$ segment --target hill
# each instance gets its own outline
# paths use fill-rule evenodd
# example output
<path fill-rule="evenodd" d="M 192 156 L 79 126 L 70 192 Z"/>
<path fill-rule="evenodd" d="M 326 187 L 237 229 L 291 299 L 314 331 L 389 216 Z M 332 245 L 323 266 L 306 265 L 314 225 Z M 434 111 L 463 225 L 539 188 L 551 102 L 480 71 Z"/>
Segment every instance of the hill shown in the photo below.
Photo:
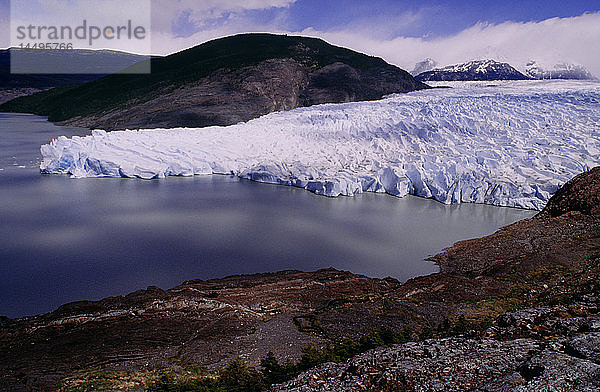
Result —
<path fill-rule="evenodd" d="M 473 81 L 496 80 L 525 80 L 529 78 L 521 73 L 513 67 L 506 63 L 503 63 L 492 60 L 478 60 L 461 64 L 453 65 L 420 73 L 415 78 L 420 81 Z"/>
<path fill-rule="evenodd" d="M 122 52 L 103 50 L 99 51 L 89 50 L 24 50 L 12 49 L 0 50 L 0 104 L 17 97 L 56 87 L 73 86 L 89 82 L 119 71 L 141 61 L 147 57 Z M 25 73 L 11 73 L 11 54 L 18 56 L 21 64 L 20 70 Z M 47 73 L 42 74 L 36 73 L 39 69 L 61 69 L 61 74 Z M 36 67 L 26 69 L 27 65 Z"/>
<path fill-rule="evenodd" d="M 331 45 L 319 39 L 303 37 L 266 34 L 244 34 L 214 40 L 170 56 L 150 60 L 153 73 L 145 75 L 111 75 L 80 86 L 59 88 L 16 99 L 0 106 L 0 111 L 23 112 L 48 116 L 50 121 L 109 130 L 128 128 L 180 127 L 199 127 L 213 125 L 227 125 L 247 120 L 272 112 L 317 104 L 379 99 L 384 95 L 427 88 L 406 72 L 378 58 Z"/>

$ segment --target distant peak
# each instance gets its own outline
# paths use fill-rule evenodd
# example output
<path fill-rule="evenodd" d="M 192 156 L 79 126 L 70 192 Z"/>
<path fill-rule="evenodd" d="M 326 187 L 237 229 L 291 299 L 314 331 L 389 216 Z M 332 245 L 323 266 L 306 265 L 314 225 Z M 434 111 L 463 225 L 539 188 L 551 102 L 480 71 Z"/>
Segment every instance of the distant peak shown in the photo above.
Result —
<path fill-rule="evenodd" d="M 565 79 L 588 80 L 596 79 L 583 65 L 579 64 L 571 63 L 564 61 L 559 62 L 552 65 L 542 64 L 535 60 L 531 60 L 526 64 L 525 71 L 526 75 L 534 79 Z"/>
<path fill-rule="evenodd" d="M 509 64 L 490 59 L 480 59 L 469 61 L 464 63 L 447 66 L 430 70 L 417 75 L 417 79 L 423 81 L 428 81 L 443 80 L 447 81 L 458 80 L 518 80 L 527 79 L 529 78 L 521 73 Z"/>
<path fill-rule="evenodd" d="M 433 69 L 438 66 L 438 62 L 431 58 L 427 58 L 417 63 L 416 63 L 411 73 L 414 76 L 419 74 Z"/>

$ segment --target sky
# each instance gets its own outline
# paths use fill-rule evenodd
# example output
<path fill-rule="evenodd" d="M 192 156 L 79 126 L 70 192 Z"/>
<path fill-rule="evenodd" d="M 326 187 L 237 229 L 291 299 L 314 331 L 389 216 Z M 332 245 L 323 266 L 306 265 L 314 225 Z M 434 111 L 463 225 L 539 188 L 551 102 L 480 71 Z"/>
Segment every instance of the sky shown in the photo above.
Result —
<path fill-rule="evenodd" d="M 270 32 L 312 36 L 322 38 L 331 43 L 381 57 L 392 63 L 410 71 L 415 63 L 429 57 L 444 65 L 485 58 L 508 62 L 520 69 L 529 61 L 535 60 L 544 65 L 566 62 L 583 64 L 595 75 L 600 75 L 600 1 L 574 0 L 521 1 L 507 0 L 493 1 L 377 0 L 368 1 L 360 0 L 335 1 L 327 0 L 145 0 L 151 2 L 152 32 L 151 53 L 165 55 L 196 45 L 211 39 L 242 32 Z M 33 10 L 58 9 L 61 4 L 92 3 L 98 8 L 121 10 L 129 0 L 26 0 Z M 9 46 L 9 13 L 8 0 L 0 0 L 0 48 Z M 134 47 L 118 48 L 139 53 L 149 51 Z"/>

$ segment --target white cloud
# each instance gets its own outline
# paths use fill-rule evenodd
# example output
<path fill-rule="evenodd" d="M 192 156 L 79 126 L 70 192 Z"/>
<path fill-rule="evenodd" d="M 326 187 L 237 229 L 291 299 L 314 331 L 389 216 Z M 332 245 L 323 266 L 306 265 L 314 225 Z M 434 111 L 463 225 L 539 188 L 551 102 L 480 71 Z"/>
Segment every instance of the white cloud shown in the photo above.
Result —
<path fill-rule="evenodd" d="M 8 19 L 0 19 L 0 48 L 5 48 L 9 46 L 10 38 L 10 23 L 9 25 Z"/>
<path fill-rule="evenodd" d="M 10 38 L 10 25 L 9 4 L 7 0 L 0 0 L 0 49 L 8 46 Z"/>
<path fill-rule="evenodd" d="M 429 57 L 438 61 L 441 65 L 445 65 L 483 58 L 490 58 L 508 62 L 521 69 L 527 61 L 534 59 L 541 63 L 552 64 L 563 61 L 579 63 L 585 66 L 596 76 L 600 76 L 600 52 L 597 48 L 600 41 L 600 13 L 590 13 L 575 17 L 546 19 L 540 22 L 507 22 L 499 24 L 479 23 L 452 36 L 431 39 L 400 37 L 388 40 L 378 40 L 353 31 L 321 32 L 311 29 L 303 30 L 302 34 L 320 37 L 332 43 L 382 57 L 388 61 L 408 70 L 412 69 L 415 63 Z"/>
<path fill-rule="evenodd" d="M 398 37 L 390 39 L 379 38 L 389 33 L 388 27 L 379 20 L 374 21 L 370 28 L 366 20 L 346 30 L 332 31 L 319 31 L 310 28 L 297 32 L 286 30 L 281 23 L 275 22 L 269 26 L 254 24 L 243 18 L 232 21 L 224 21 L 219 27 L 204 30 L 185 38 L 174 38 L 166 34 L 154 34 L 153 48 L 155 53 L 166 54 L 199 44 L 211 39 L 241 32 L 255 32 L 264 31 L 312 36 L 322 38 L 333 44 L 339 45 L 379 57 L 410 71 L 416 63 L 428 57 L 435 59 L 442 66 L 475 59 L 490 58 L 511 63 L 515 67 L 522 69 L 529 60 L 536 60 L 540 63 L 549 65 L 564 61 L 585 65 L 595 76 L 600 76 L 600 52 L 597 48 L 600 41 L 600 13 L 588 13 L 580 16 L 564 18 L 553 18 L 537 22 L 506 22 L 498 24 L 479 23 L 452 36 L 433 38 Z M 411 20 L 418 19 L 419 15 L 406 14 L 402 17 L 407 23 Z"/>
<path fill-rule="evenodd" d="M 553 18 L 537 22 L 506 22 L 497 24 L 479 23 L 451 36 L 432 38 L 421 38 L 398 36 L 396 32 L 412 25 L 417 24 L 427 15 L 427 9 L 414 13 L 404 13 L 359 19 L 338 31 L 319 31 L 311 28 L 300 31 L 293 31 L 288 28 L 287 10 L 296 0 L 152 0 L 152 54 L 167 54 L 176 52 L 212 39 L 242 32 L 267 32 L 306 35 L 323 38 L 329 42 L 380 57 L 407 70 L 411 70 L 415 63 L 429 57 L 434 58 L 442 66 L 482 58 L 490 58 L 511 63 L 518 68 L 523 68 L 526 62 L 533 59 L 544 64 L 552 64 L 564 61 L 583 64 L 594 74 L 600 77 L 600 52 L 597 48 L 600 41 L 600 12 L 583 14 L 575 17 Z M 106 0 L 102 2 L 95 1 L 98 13 L 107 12 L 108 8 L 122 7 L 130 0 Z M 188 18 L 182 21 L 190 26 L 187 34 L 174 32 L 174 25 L 181 18 Z M 72 0 L 36 0 L 60 10 L 65 2 L 72 4 Z M 278 12 L 271 12 L 268 21 L 256 19 L 257 11 L 273 9 Z M 3 23 L 0 17 L 0 40 Z M 112 2 L 113 7 L 107 7 L 107 2 Z M 76 0 L 82 2 L 90 0 Z"/>
<path fill-rule="evenodd" d="M 286 8 L 293 4 L 296 0 L 152 0 L 152 13 L 153 31 L 162 34 L 168 34 L 172 33 L 173 24 L 182 17 L 186 18 L 188 22 L 194 25 L 201 30 L 208 30 L 204 27 L 209 21 L 216 20 L 223 24 L 222 17 L 238 19 L 235 16 L 243 16 L 246 11 L 266 10 L 272 8 Z"/>
<path fill-rule="evenodd" d="M 16 2 L 12 4 L 13 10 L 11 17 L 14 26 L 34 24 L 39 26 L 62 25 L 79 26 L 83 18 L 99 26 L 121 25 L 129 19 L 141 20 L 140 24 L 150 26 L 150 16 L 152 21 L 152 38 L 156 37 L 156 44 L 152 46 L 154 50 L 144 43 L 127 41 L 97 42 L 94 48 L 107 48 L 131 51 L 137 53 L 169 53 L 189 47 L 213 38 L 245 31 L 265 30 L 269 26 L 254 26 L 246 16 L 248 12 L 275 8 L 284 10 L 297 0 L 101 0 L 28 0 L 28 2 Z M 6 10 L 0 17 L 0 47 L 7 47 L 11 44 L 9 29 L 8 13 Z M 13 45 L 20 43 L 14 38 L 17 32 L 13 31 Z M 184 26 L 177 26 L 180 21 Z M 189 34 L 184 34 L 187 27 Z M 86 46 L 75 43 L 79 47 Z"/>
<path fill-rule="evenodd" d="M 151 49 L 150 40 L 147 33 L 143 34 L 143 39 L 130 38 L 126 37 L 121 39 L 114 37 L 106 39 L 100 34 L 103 29 L 110 26 L 114 32 L 118 26 L 127 26 L 131 20 L 132 29 L 139 26 L 144 28 L 146 33 L 151 31 L 151 0 L 28 0 L 27 2 L 21 1 L 12 1 L 10 11 L 10 46 L 29 45 L 44 43 L 70 43 L 77 48 L 87 48 L 96 49 L 109 47 L 113 49 L 126 50 L 141 53 L 149 53 Z M 59 31 L 61 26 L 69 26 L 73 31 L 85 23 L 86 38 L 79 39 L 74 35 L 67 33 L 58 33 L 56 37 L 50 37 L 50 29 L 46 29 L 47 25 Z M 95 26 L 98 36 L 91 40 L 90 26 Z M 31 31 L 28 26 L 35 26 Z"/>

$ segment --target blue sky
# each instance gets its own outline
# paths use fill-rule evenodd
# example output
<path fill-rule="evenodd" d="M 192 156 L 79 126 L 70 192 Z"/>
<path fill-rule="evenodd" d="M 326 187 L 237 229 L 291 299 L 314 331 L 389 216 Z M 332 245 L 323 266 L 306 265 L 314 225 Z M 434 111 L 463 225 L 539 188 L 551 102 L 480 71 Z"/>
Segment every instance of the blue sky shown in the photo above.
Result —
<path fill-rule="evenodd" d="M 583 64 L 596 74 L 600 76 L 600 51 L 594 50 L 600 41 L 600 1 L 538 1 L 514 0 L 494 1 L 377 0 L 368 2 L 357 0 L 338 1 L 326 0 L 251 0 L 244 3 L 240 0 L 223 0 L 212 5 L 204 1 L 178 0 L 174 3 L 182 9 L 175 18 L 173 6 L 163 7 L 162 0 L 154 0 L 156 15 L 155 47 L 160 52 L 162 38 L 171 33 L 171 47 L 185 47 L 213 38 L 244 31 L 260 31 L 308 35 L 322 38 L 332 43 L 382 57 L 388 61 L 409 70 L 419 61 L 430 56 L 442 66 L 475 59 L 488 58 L 509 62 L 522 69 L 528 61 L 535 60 L 541 65 L 550 66 L 562 62 Z"/>
<path fill-rule="evenodd" d="M 373 1 L 355 0 L 338 1 L 332 0 L 298 0 L 290 5 L 286 22 L 289 29 L 300 31 L 309 27 L 325 31 L 340 29 L 357 22 L 386 22 L 390 24 L 389 29 L 392 34 L 417 37 L 424 36 L 439 36 L 454 34 L 479 22 L 498 23 L 509 21 L 521 22 L 538 21 L 554 17 L 571 17 L 600 10 L 600 0 L 578 1 L 533 1 L 519 0 L 481 1 L 449 1 L 415 0 L 406 1 L 390 0 L 377 0 Z M 411 15 L 417 16 L 410 24 L 395 26 L 395 21 Z M 274 8 L 269 12 L 262 12 L 265 22 L 277 12 Z"/>
<path fill-rule="evenodd" d="M 555 17 L 572 17 L 591 12 L 600 11 L 600 1 L 595 0 L 575 1 L 529 1 L 523 0 L 481 1 L 389 0 L 366 1 L 362 0 L 297 0 L 284 7 L 269 7 L 244 11 L 233 9 L 226 15 L 241 14 L 255 23 L 270 26 L 274 24 L 291 31 L 301 31 L 308 28 L 313 28 L 320 31 L 329 31 L 342 29 L 356 23 L 361 24 L 369 23 L 386 24 L 390 38 L 395 35 L 414 37 L 437 37 L 457 33 L 479 22 L 491 23 L 540 21 Z M 199 31 L 207 27 L 201 24 L 194 26 L 192 21 L 181 18 L 182 25 L 174 23 L 174 32 L 188 34 Z M 184 15 L 190 12 L 182 11 Z"/>
<path fill-rule="evenodd" d="M 132 1 L 151 1 L 152 17 L 152 54 L 169 54 L 215 38 L 242 32 L 271 32 L 315 36 L 332 43 L 382 57 L 388 61 L 409 70 L 419 61 L 429 56 L 443 65 L 481 58 L 490 58 L 511 63 L 519 68 L 531 60 L 550 65 L 560 62 L 581 63 L 600 76 L 600 51 L 596 49 L 600 40 L 600 1 L 582 0 L 578 1 L 558 0 L 543 1 L 511 0 L 488 1 L 382 0 L 365 1 L 361 0 L 334 1 L 330 0 L 26 0 L 48 8 L 57 3 L 88 3 L 98 8 L 109 2 L 116 2 L 115 11 Z M 0 47 L 8 47 L 8 0 L 0 0 Z M 135 48 L 125 47 L 120 49 L 141 52 Z"/>

